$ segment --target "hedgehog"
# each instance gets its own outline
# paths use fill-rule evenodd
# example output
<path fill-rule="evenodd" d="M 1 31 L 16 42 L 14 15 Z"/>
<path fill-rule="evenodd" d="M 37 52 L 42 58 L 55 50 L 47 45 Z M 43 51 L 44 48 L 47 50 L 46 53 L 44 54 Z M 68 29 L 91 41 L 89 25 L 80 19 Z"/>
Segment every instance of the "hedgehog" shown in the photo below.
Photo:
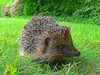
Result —
<path fill-rule="evenodd" d="M 71 36 L 70 32 L 70 28 L 67 26 L 63 26 L 57 23 L 57 22 L 53 17 L 47 16 L 35 16 L 37 17 L 33 17 L 23 28 L 21 32 L 21 35 L 19 41 L 20 56 L 24 56 L 25 55 L 32 59 L 32 60 L 40 62 L 49 63 L 51 62 L 60 63 L 64 62 L 68 57 L 80 56 L 80 52 L 74 47 Z"/>

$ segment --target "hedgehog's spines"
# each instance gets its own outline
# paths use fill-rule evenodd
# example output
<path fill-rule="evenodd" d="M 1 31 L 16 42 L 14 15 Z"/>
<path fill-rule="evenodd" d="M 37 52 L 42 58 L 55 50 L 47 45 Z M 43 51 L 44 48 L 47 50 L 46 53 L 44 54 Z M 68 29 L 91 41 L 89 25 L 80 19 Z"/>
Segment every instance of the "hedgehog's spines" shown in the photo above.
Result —
<path fill-rule="evenodd" d="M 56 21 L 56 20 L 49 16 L 35 16 L 37 17 L 33 17 L 24 27 L 22 31 L 22 32 L 19 43 L 20 51 L 24 51 L 19 53 L 21 53 L 25 54 L 32 58 L 34 60 L 38 60 L 43 61 L 41 60 L 48 61 L 53 61 L 57 58 L 59 59 L 58 55 L 59 56 L 61 56 L 61 54 L 59 53 L 55 53 L 58 51 L 56 50 L 52 50 L 52 46 L 54 46 L 53 48 L 55 49 L 56 47 L 57 49 L 56 44 L 61 44 L 61 43 L 65 44 L 66 41 L 63 41 L 66 39 L 65 34 L 67 29 L 68 31 L 68 27 L 64 26 L 60 26 Z M 55 41 L 57 42 L 62 41 L 59 43 L 55 43 Z M 49 40 L 47 40 L 45 39 L 49 38 Z"/>

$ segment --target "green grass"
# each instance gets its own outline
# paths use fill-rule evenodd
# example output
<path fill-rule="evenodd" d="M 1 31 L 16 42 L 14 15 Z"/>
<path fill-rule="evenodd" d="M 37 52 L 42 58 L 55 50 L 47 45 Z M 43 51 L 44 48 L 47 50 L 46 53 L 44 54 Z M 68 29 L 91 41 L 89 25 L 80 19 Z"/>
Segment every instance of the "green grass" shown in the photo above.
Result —
<path fill-rule="evenodd" d="M 43 68 L 42 70 L 41 65 L 34 62 L 27 58 L 23 58 L 21 59 L 19 55 L 18 43 L 19 35 L 20 37 L 20 32 L 23 27 L 29 19 L 22 18 L 0 18 L 0 75 L 4 75 L 2 74 L 8 75 L 10 72 L 10 75 L 45 75 L 43 74 L 50 75 L 100 75 L 100 26 L 98 25 L 92 25 L 88 23 L 84 24 L 79 23 L 77 22 L 73 22 L 59 21 L 59 23 L 63 25 L 67 25 L 71 27 L 71 32 L 74 44 L 77 49 L 81 52 L 81 56 L 76 58 L 69 58 L 66 60 L 70 63 L 62 66 L 64 66 L 64 68 L 56 72 L 52 71 L 49 66 L 45 64 L 44 70 Z"/>

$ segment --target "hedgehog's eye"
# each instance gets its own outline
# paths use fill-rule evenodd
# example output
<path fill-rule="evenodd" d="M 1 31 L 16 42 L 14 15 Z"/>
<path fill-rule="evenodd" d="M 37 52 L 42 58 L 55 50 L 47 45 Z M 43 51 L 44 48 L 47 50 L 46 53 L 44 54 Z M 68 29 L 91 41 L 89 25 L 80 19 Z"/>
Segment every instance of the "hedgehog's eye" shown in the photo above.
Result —
<path fill-rule="evenodd" d="M 66 48 L 66 45 L 57 45 L 57 47 L 58 49 L 62 49 Z"/>

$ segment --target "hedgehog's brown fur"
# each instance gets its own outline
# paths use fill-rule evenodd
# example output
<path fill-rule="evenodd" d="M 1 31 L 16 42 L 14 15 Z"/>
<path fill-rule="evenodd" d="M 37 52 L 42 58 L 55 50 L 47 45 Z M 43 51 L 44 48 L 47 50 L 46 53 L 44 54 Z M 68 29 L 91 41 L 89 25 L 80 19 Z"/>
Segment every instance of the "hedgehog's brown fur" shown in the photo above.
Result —
<path fill-rule="evenodd" d="M 78 56 L 79 54 L 79 52 L 74 48 L 71 37 L 69 29 L 69 27 L 65 26 L 60 26 L 52 17 L 46 16 L 42 16 L 40 17 L 35 17 L 30 20 L 24 27 L 22 31 L 22 32 L 19 43 L 20 53 L 21 56 L 26 55 L 33 59 L 34 60 L 38 60 L 40 62 L 46 62 L 57 61 L 57 62 L 61 61 L 67 57 L 74 56 Z"/>

